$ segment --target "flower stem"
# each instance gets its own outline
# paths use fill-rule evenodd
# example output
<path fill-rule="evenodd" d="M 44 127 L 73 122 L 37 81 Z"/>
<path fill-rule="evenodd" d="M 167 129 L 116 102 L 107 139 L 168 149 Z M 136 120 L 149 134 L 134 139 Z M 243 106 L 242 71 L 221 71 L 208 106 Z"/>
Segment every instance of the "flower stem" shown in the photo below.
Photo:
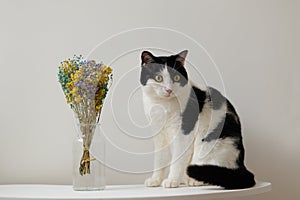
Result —
<path fill-rule="evenodd" d="M 85 148 L 80 162 L 79 172 L 81 176 L 85 175 L 86 174 L 90 174 L 90 160 L 91 162 L 89 150 L 88 148 Z"/>

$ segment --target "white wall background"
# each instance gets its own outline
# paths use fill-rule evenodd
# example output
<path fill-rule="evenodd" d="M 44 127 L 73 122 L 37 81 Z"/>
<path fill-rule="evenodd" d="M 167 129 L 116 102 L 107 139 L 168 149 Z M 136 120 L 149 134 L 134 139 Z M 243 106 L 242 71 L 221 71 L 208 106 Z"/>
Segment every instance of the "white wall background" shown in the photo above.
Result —
<path fill-rule="evenodd" d="M 0 0 L 0 7 L 0 106 L 0 184 L 19 183 L 71 184 L 71 147 L 74 136 L 72 113 L 65 103 L 56 75 L 59 62 L 75 53 L 85 55 L 100 42 L 112 35 L 132 28 L 148 26 L 166 27 L 180 31 L 194 38 L 206 48 L 217 64 L 224 80 L 227 95 L 233 102 L 242 118 L 246 150 L 246 158 L 248 167 L 255 172 L 257 179 L 273 182 L 273 191 L 259 196 L 249 197 L 244 199 L 299 199 L 300 137 L 300 117 L 299 62 L 300 42 L 299 18 L 300 2 L 295 0 L 250 0 L 240 1 L 236 0 L 178 1 L 141 1 L 137 0 L 127 1 L 46 1 L 30 0 L 26 1 Z M 141 183 L 150 174 L 129 174 L 107 169 L 107 184 L 122 184 Z M 113 151 L 107 151 L 107 158 L 118 167 L 127 169 L 133 166 L 149 168 L 150 159 L 141 162 L 137 160 L 128 162 L 128 158 L 119 155 Z M 118 137 L 123 133 L 112 127 L 111 139 L 125 147 L 132 146 L 137 151 L 152 147 L 137 140 L 128 144 L 126 140 Z M 139 64 L 139 55 L 136 53 L 113 66 L 122 73 Z M 108 128 L 112 126 L 110 106 L 105 107 L 103 123 Z M 182 47 L 170 45 L 170 52 L 190 48 L 181 43 Z M 115 105 L 126 105 L 122 98 L 115 98 Z M 196 59 L 197 53 L 190 51 L 189 59 Z M 141 112 L 138 105 L 133 115 Z"/>

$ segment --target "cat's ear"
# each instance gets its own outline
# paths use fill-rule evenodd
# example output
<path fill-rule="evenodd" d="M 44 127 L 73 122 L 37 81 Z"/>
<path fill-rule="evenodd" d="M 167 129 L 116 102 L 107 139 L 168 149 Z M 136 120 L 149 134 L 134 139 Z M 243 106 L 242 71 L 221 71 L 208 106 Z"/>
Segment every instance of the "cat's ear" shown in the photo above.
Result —
<path fill-rule="evenodd" d="M 176 61 L 179 61 L 182 65 L 183 67 L 186 59 L 187 53 L 188 55 L 188 50 L 185 50 L 183 51 L 178 54 L 177 55 Z"/>
<path fill-rule="evenodd" d="M 155 62 L 154 57 L 151 53 L 147 51 L 143 51 L 141 55 L 142 64 L 146 64 Z"/>

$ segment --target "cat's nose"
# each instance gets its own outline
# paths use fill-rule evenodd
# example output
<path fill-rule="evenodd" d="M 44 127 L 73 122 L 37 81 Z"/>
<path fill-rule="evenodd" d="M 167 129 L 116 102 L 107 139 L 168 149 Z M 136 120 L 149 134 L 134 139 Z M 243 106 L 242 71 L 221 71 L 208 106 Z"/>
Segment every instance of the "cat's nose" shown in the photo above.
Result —
<path fill-rule="evenodd" d="M 166 89 L 166 92 L 169 94 L 173 93 L 172 92 L 172 90 L 170 89 Z"/>

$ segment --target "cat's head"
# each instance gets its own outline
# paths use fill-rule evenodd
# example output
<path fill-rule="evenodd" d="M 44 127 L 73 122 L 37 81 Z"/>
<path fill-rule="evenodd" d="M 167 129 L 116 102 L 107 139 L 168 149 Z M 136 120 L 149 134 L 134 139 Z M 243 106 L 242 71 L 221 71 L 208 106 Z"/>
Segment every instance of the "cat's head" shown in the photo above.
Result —
<path fill-rule="evenodd" d="M 188 76 L 186 71 L 184 67 L 185 61 L 188 51 L 186 50 L 175 55 L 167 56 L 161 56 L 157 57 L 147 51 L 143 51 L 141 55 L 142 64 L 141 65 L 142 70 L 141 71 L 140 81 L 143 86 L 150 87 L 155 93 L 158 97 L 167 99 L 172 98 L 180 94 L 184 87 L 188 82 Z"/>

